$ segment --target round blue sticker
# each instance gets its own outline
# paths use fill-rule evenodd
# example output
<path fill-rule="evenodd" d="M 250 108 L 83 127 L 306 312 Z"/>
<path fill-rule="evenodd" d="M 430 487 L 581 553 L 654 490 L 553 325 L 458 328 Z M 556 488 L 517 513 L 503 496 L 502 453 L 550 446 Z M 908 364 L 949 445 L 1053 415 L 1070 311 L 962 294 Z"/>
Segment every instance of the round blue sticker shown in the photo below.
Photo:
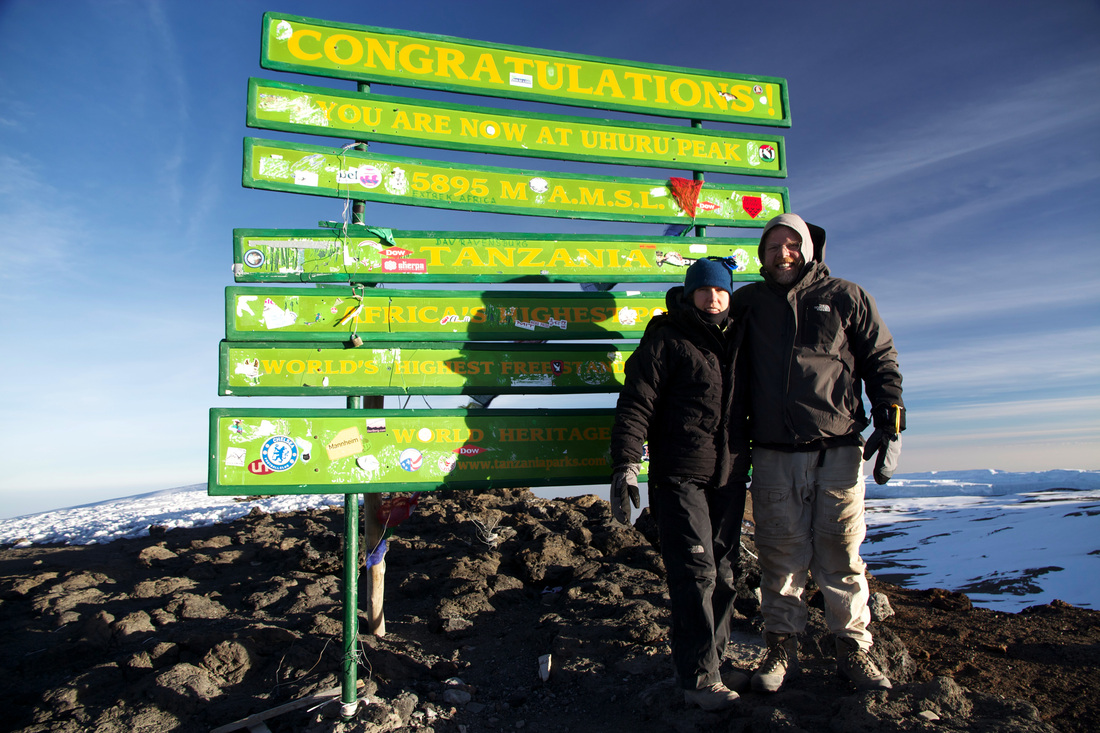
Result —
<path fill-rule="evenodd" d="M 261 457 L 265 465 L 273 471 L 284 471 L 292 467 L 298 459 L 299 451 L 297 444 L 291 438 L 283 436 L 273 436 L 264 443 L 261 449 Z"/>

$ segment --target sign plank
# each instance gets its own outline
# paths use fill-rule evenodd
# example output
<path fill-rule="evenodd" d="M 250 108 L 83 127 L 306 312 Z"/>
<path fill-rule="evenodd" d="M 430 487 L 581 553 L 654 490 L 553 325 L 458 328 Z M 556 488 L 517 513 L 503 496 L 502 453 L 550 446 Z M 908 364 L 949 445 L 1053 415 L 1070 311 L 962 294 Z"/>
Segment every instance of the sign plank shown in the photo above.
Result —
<path fill-rule="evenodd" d="M 537 171 L 467 165 L 300 144 L 245 138 L 244 186 L 295 193 L 450 209 L 565 218 L 724 226 L 761 227 L 773 216 L 789 211 L 787 188 L 705 183 L 699 194 L 695 218 L 690 217 L 672 196 L 668 181 Z"/>
<path fill-rule="evenodd" d="M 615 393 L 622 387 L 625 361 L 633 353 L 634 345 L 590 344 L 559 344 L 552 351 L 535 344 L 466 343 L 462 344 L 410 343 L 367 344 L 353 349 L 330 343 L 287 344 L 274 342 L 246 343 L 223 341 L 220 346 L 219 394 L 245 396 L 291 395 L 298 396 L 345 395 Z"/>
<path fill-rule="evenodd" d="M 605 483 L 610 475 L 609 443 L 614 411 L 610 409 L 565 410 L 359 410 L 214 408 L 210 412 L 209 494 L 214 495 L 246 495 L 324 493 L 358 493 L 441 489 L 470 489 Z"/>
<path fill-rule="evenodd" d="M 236 282 L 620 282 L 682 282 L 685 269 L 700 257 L 728 257 L 734 282 L 760 280 L 756 239 L 744 238 L 473 232 L 392 231 L 392 243 L 362 226 L 350 225 L 346 235 L 339 229 L 234 229 L 234 271 Z"/>
<path fill-rule="evenodd" d="M 588 292 L 386 290 L 338 287 L 305 288 L 229 286 L 226 290 L 226 338 L 233 341 L 348 341 L 354 333 L 369 341 L 431 340 L 435 341 L 538 340 L 640 338 L 650 318 L 665 311 L 665 292 Z"/>
<path fill-rule="evenodd" d="M 655 64 L 649 64 L 405 31 L 306 18 L 268 11 L 264 16 L 260 65 L 266 69 L 396 85 L 673 117 L 789 127 L 790 119 L 786 80 L 780 78 L 726 73 Z"/>
<path fill-rule="evenodd" d="M 787 177 L 783 137 L 676 126 L 519 112 L 353 92 L 253 79 L 249 83 L 247 123 L 250 127 L 385 143 L 531 157 L 776 177 Z"/>

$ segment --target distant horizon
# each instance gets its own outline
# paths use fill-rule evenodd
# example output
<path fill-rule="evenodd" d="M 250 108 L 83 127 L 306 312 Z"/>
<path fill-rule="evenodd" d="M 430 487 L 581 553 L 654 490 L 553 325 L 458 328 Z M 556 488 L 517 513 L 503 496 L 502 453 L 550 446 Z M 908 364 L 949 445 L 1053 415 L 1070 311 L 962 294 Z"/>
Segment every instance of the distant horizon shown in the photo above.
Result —
<path fill-rule="evenodd" d="M 955 474 L 1014 475 L 1035 476 L 1063 472 L 1086 474 L 1096 474 L 1100 479 L 1100 469 L 1085 469 L 1063 468 L 1038 471 L 1007 471 L 999 469 L 982 468 L 978 469 L 951 469 L 932 471 L 898 473 L 885 486 L 877 486 L 866 472 L 868 493 L 886 493 L 899 486 L 899 482 L 914 481 L 930 475 Z M 156 488 L 148 488 L 130 493 L 115 493 L 72 504 L 32 509 L 9 515 L 7 507 L 1 510 L 0 521 L 91 506 L 99 504 L 208 485 L 207 480 L 190 483 L 175 484 Z M 553 498 L 590 494 L 606 495 L 608 486 L 588 484 L 571 486 L 548 486 L 526 487 L 538 495 L 553 494 Z M 342 491 L 323 494 L 310 494 L 314 496 L 330 496 L 342 494 Z M 118 492 L 133 490 L 115 487 Z M 398 491 L 381 493 L 403 493 Z M 250 497 L 239 497 L 246 500 Z"/>

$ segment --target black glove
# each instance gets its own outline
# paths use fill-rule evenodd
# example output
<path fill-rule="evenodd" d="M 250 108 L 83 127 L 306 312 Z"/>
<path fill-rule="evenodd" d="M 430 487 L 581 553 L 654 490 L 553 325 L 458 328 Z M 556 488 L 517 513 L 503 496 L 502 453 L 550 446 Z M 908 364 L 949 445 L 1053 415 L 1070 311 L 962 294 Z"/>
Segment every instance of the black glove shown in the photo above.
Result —
<path fill-rule="evenodd" d="M 871 412 L 875 427 L 864 448 L 863 459 L 868 460 L 877 452 L 873 475 L 876 483 L 881 485 L 887 483 L 897 468 L 901 447 L 900 432 L 905 429 L 905 410 L 903 406 L 896 404 L 878 406 Z"/>
<path fill-rule="evenodd" d="M 612 475 L 610 498 L 611 509 L 614 519 L 621 523 L 629 525 L 631 517 L 631 502 L 635 508 L 640 507 L 640 494 L 637 478 L 641 467 L 639 463 L 629 463 L 616 466 Z"/>

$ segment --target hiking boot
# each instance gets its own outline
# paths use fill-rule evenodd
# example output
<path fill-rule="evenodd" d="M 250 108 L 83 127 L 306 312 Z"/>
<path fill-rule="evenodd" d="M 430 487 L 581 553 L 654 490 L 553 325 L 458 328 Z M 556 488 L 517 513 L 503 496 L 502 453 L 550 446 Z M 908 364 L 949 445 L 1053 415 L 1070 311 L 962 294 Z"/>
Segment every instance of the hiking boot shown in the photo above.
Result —
<path fill-rule="evenodd" d="M 853 682 L 860 690 L 887 689 L 892 689 L 892 685 L 885 675 L 881 672 L 865 650 L 860 649 L 857 642 L 851 638 L 838 638 L 836 640 L 836 651 L 837 671 L 840 678 Z"/>
<path fill-rule="evenodd" d="M 705 711 L 712 712 L 730 709 L 738 703 L 739 695 L 729 689 L 720 681 L 711 685 L 696 690 L 684 690 L 684 697 L 687 704 L 696 706 Z"/>
<path fill-rule="evenodd" d="M 754 691 L 771 693 L 779 690 L 789 674 L 793 675 L 799 672 L 798 647 L 797 638 L 792 634 L 765 633 L 765 640 L 767 644 L 767 652 L 762 662 L 752 677 L 751 686 Z"/>

